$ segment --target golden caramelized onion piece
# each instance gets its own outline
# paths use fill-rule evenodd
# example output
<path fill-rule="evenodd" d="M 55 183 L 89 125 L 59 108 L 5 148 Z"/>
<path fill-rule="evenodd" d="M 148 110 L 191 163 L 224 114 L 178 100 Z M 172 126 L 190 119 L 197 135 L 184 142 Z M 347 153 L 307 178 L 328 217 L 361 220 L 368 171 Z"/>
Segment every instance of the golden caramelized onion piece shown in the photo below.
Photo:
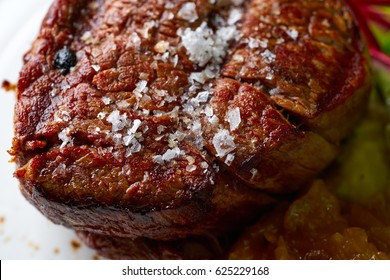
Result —
<path fill-rule="evenodd" d="M 282 205 L 266 215 L 255 225 L 248 228 L 232 248 L 229 258 L 234 259 L 362 259 L 390 259 L 389 249 L 390 240 L 386 237 L 390 228 L 390 222 L 368 208 L 356 204 L 342 205 L 346 209 L 341 210 L 340 200 L 330 192 L 322 181 L 315 181 L 310 187 L 306 194 L 295 200 L 290 206 Z"/>
<path fill-rule="evenodd" d="M 115 243 L 118 237 L 131 240 L 146 240 L 143 246 L 180 239 L 204 237 L 211 239 L 236 231 L 258 218 L 264 208 L 275 202 L 276 196 L 297 190 L 324 169 L 336 157 L 340 142 L 356 123 L 364 111 L 371 85 L 365 48 L 350 12 L 340 0 L 265 1 L 153 0 L 132 1 L 116 0 L 55 0 L 43 21 L 39 35 L 24 57 L 24 65 L 20 73 L 15 110 L 15 134 L 12 150 L 18 168 L 15 174 L 20 181 L 22 194 L 53 222 L 84 232 L 86 236 L 103 236 Z"/>

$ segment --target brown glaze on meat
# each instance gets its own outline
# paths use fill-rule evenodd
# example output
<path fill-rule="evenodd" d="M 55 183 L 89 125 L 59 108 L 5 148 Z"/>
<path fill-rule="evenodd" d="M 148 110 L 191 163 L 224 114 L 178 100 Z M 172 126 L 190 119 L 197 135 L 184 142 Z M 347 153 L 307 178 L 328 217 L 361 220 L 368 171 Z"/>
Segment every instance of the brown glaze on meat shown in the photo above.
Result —
<path fill-rule="evenodd" d="M 275 194 L 294 191 L 325 168 L 336 156 L 340 140 L 346 136 L 362 114 L 370 88 L 370 76 L 362 42 L 349 12 L 339 0 L 313 1 L 215 1 L 202 0 L 192 1 L 56 0 L 45 17 L 38 37 L 24 57 L 24 66 L 20 73 L 15 111 L 15 134 L 12 151 L 18 166 L 16 173 L 23 195 L 53 222 L 115 242 L 116 238 L 132 240 L 149 240 L 143 245 L 151 248 L 160 241 L 221 235 L 235 230 L 257 218 L 263 209 L 275 201 Z M 156 252 L 156 258 L 164 255 Z"/>

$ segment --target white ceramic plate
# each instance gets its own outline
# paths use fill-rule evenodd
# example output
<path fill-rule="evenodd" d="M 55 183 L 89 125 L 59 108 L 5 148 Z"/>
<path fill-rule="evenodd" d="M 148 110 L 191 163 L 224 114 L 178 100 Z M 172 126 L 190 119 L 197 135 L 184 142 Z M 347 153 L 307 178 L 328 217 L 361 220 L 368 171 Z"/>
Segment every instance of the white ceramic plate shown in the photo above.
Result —
<path fill-rule="evenodd" d="M 10 148 L 13 134 L 13 108 L 15 100 L 14 94 L 0 89 L 0 201 L 0 259 L 90 259 L 94 257 L 95 253 L 79 242 L 73 231 L 64 228 L 51 223 L 23 198 L 18 188 L 18 182 L 13 178 L 14 164 L 8 162 L 11 158 L 7 152 Z M 15 83 L 22 65 L 22 55 L 28 50 L 38 31 L 42 20 L 52 0 L 0 0 L 0 84 L 5 79 Z M 82 245 L 78 249 L 76 244 Z"/>

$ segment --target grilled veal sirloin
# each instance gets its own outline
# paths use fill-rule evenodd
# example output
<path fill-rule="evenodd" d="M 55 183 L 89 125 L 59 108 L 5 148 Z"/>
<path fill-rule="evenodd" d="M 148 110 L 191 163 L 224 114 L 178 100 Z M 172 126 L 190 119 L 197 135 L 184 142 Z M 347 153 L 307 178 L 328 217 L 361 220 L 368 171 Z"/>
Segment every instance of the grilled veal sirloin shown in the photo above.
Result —
<path fill-rule="evenodd" d="M 47 13 L 38 36 L 24 57 L 24 65 L 20 73 L 15 111 L 15 134 L 12 150 L 18 168 L 15 174 L 20 181 L 22 194 L 53 222 L 80 231 L 80 235 L 103 255 L 114 258 L 220 258 L 224 251 L 218 240 L 257 219 L 264 208 L 275 202 L 279 196 L 297 190 L 324 169 L 337 155 L 339 144 L 363 114 L 371 86 L 365 47 L 350 12 L 340 0 L 311 1 L 261 0 L 136 1 L 122 0 L 56 0 Z"/>

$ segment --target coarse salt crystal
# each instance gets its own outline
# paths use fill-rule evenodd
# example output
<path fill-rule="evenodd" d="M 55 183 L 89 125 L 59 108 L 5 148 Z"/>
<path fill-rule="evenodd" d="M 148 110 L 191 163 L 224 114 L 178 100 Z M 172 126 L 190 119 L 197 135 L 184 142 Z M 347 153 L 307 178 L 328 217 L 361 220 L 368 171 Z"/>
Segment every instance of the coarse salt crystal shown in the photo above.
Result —
<path fill-rule="evenodd" d="M 114 110 L 107 118 L 107 121 L 111 123 L 112 125 L 112 131 L 117 131 L 122 130 L 125 126 L 127 121 L 127 117 L 124 113 L 122 116 L 118 110 Z"/>
<path fill-rule="evenodd" d="M 266 79 L 268 80 L 272 80 L 274 77 L 274 75 L 270 72 L 269 71 L 266 75 Z"/>
<path fill-rule="evenodd" d="M 101 71 L 100 70 L 100 66 L 98 65 L 91 65 L 92 68 L 97 72 Z"/>
<path fill-rule="evenodd" d="M 242 10 L 240 9 L 234 8 L 236 9 L 232 9 L 229 16 L 228 21 L 227 20 L 228 25 L 233 25 L 240 20 L 241 20 L 242 16 Z"/>
<path fill-rule="evenodd" d="M 62 143 L 60 147 L 61 149 L 65 147 L 66 145 L 71 144 L 73 143 L 72 139 L 69 135 L 70 131 L 70 128 L 68 127 L 64 129 L 59 133 L 58 134 L 59 139 L 63 142 Z"/>
<path fill-rule="evenodd" d="M 161 18 L 161 21 L 170 20 L 174 18 L 174 14 L 170 11 L 164 11 L 164 12 Z"/>
<path fill-rule="evenodd" d="M 218 131 L 213 138 L 212 142 L 215 149 L 217 153 L 216 156 L 220 158 L 221 158 L 228 154 L 234 150 L 236 149 L 236 145 L 235 145 L 233 137 L 230 134 L 228 130 L 224 129 L 219 129 Z"/>
<path fill-rule="evenodd" d="M 230 130 L 232 131 L 236 130 L 239 126 L 241 122 L 241 119 L 240 110 L 237 106 L 236 108 L 228 110 L 226 118 L 230 125 Z"/>
<path fill-rule="evenodd" d="M 178 63 L 179 59 L 178 55 L 176 53 L 172 59 L 173 66 L 176 67 Z"/>
<path fill-rule="evenodd" d="M 118 133 L 115 133 L 112 137 L 112 138 L 114 141 L 116 145 L 120 145 L 122 141 L 122 134 Z"/>
<path fill-rule="evenodd" d="M 99 119 L 104 119 L 106 115 L 104 112 L 99 112 L 97 116 Z"/>
<path fill-rule="evenodd" d="M 250 171 L 252 175 L 251 180 L 253 180 L 256 176 L 258 174 L 258 170 L 254 168 L 253 167 Z"/>
<path fill-rule="evenodd" d="M 213 114 L 213 109 L 212 107 L 207 105 L 204 110 L 205 115 L 209 117 L 213 116 L 214 112 Z"/>
<path fill-rule="evenodd" d="M 146 39 L 150 38 L 149 37 L 149 30 L 155 27 L 156 26 L 156 22 L 152 20 L 152 21 L 145 22 L 142 30 L 141 31 L 141 35 Z"/>
<path fill-rule="evenodd" d="M 61 116 L 64 121 L 69 122 L 71 120 L 71 116 L 70 116 L 69 112 L 65 111 L 61 111 Z"/>
<path fill-rule="evenodd" d="M 105 105 L 107 105 L 111 103 L 111 99 L 107 97 L 103 96 L 105 97 L 102 97 L 102 100 Z"/>
<path fill-rule="evenodd" d="M 141 151 L 142 150 L 142 146 L 134 137 L 131 141 L 131 147 L 129 147 L 126 151 L 126 152 L 125 156 L 128 157 L 135 153 L 137 153 Z"/>
<path fill-rule="evenodd" d="M 207 102 L 210 94 L 208 91 L 201 91 L 203 92 L 199 92 L 196 98 L 199 101 L 197 102 L 203 103 Z"/>
<path fill-rule="evenodd" d="M 260 40 L 252 37 L 249 37 L 249 39 L 248 44 L 249 48 L 253 49 L 254 48 L 258 48 L 260 45 Z"/>
<path fill-rule="evenodd" d="M 195 3 L 191 2 L 186 2 L 188 3 L 184 3 L 182 7 L 179 11 L 177 15 L 178 15 L 178 17 L 188 21 L 192 23 L 198 19 L 198 15 L 196 10 L 196 6 Z"/>
<path fill-rule="evenodd" d="M 239 6 L 243 4 L 244 0 L 231 0 L 231 1 L 235 6 Z"/>
<path fill-rule="evenodd" d="M 239 62 L 244 62 L 244 56 L 243 56 L 239 54 L 235 54 L 233 57 L 233 60 Z"/>
<path fill-rule="evenodd" d="M 96 39 L 92 37 L 92 35 L 91 31 L 87 31 L 82 35 L 81 40 L 82 40 L 87 44 L 92 44 L 97 42 L 97 40 Z"/>
<path fill-rule="evenodd" d="M 204 161 L 205 162 L 201 162 L 200 166 L 204 169 L 206 169 L 210 166 L 209 165 L 208 163 Z"/>
<path fill-rule="evenodd" d="M 181 154 L 181 150 L 177 147 L 176 147 L 172 149 L 168 149 L 163 155 L 158 155 L 153 157 L 153 160 L 158 163 L 160 164 L 166 161 L 171 161 L 171 160 L 176 158 Z"/>
<path fill-rule="evenodd" d="M 186 167 L 186 171 L 188 172 L 192 172 L 196 170 L 197 169 L 196 165 L 189 165 Z"/>
<path fill-rule="evenodd" d="M 204 84 L 205 83 L 207 78 L 204 74 L 203 72 L 192 72 L 189 77 L 188 79 L 190 83 L 193 83 L 195 81 L 201 84 Z"/>
<path fill-rule="evenodd" d="M 274 61 L 276 57 L 276 55 L 267 49 L 266 51 L 265 49 L 265 51 L 261 53 L 261 55 L 265 60 L 268 63 L 270 63 Z"/>
<path fill-rule="evenodd" d="M 140 126 L 142 122 L 140 121 L 142 120 L 136 119 L 135 119 L 133 123 L 133 125 L 131 129 L 129 130 L 130 132 L 135 134 Z"/>
<path fill-rule="evenodd" d="M 124 109 L 129 107 L 130 105 L 127 101 L 123 100 L 120 101 L 115 104 L 117 105 L 119 109 Z"/>
<path fill-rule="evenodd" d="M 125 146 L 129 146 L 131 142 L 134 138 L 134 134 L 129 133 L 129 134 L 123 137 L 123 143 Z"/>
<path fill-rule="evenodd" d="M 142 93 L 146 93 L 148 90 L 147 83 L 149 83 L 145 80 L 141 80 L 136 84 L 136 88 L 134 90 L 134 94 L 139 98 L 143 97 L 142 96 Z"/>
<path fill-rule="evenodd" d="M 157 127 L 157 133 L 160 134 L 166 129 L 166 126 L 160 125 Z"/>
<path fill-rule="evenodd" d="M 200 26 L 193 31 L 189 28 L 186 28 L 181 36 L 183 44 L 187 51 L 190 56 L 190 60 L 196 63 L 202 67 L 209 62 L 213 55 L 213 45 L 214 43 L 212 38 L 213 32 L 208 26 L 206 22 L 203 22 Z"/>
<path fill-rule="evenodd" d="M 169 1 L 165 3 L 165 9 L 170 9 L 175 8 L 176 4 L 170 1 Z"/>
<path fill-rule="evenodd" d="M 225 163 L 226 165 L 230 166 L 234 160 L 235 157 L 234 154 L 229 154 L 226 156 Z"/>
<path fill-rule="evenodd" d="M 195 163 L 195 158 L 191 156 L 187 156 L 186 158 L 190 166 L 191 165 L 194 163 Z"/>
<path fill-rule="evenodd" d="M 169 42 L 165 41 L 160 41 L 154 46 L 154 50 L 159 53 L 165 53 L 169 48 Z"/>
<path fill-rule="evenodd" d="M 292 28 L 292 29 L 287 30 L 286 32 L 294 41 L 297 40 L 299 34 L 297 30 Z"/>
<path fill-rule="evenodd" d="M 217 126 L 219 122 L 219 118 L 215 115 L 212 115 L 212 116 L 208 118 L 208 120 L 212 125 Z"/>

